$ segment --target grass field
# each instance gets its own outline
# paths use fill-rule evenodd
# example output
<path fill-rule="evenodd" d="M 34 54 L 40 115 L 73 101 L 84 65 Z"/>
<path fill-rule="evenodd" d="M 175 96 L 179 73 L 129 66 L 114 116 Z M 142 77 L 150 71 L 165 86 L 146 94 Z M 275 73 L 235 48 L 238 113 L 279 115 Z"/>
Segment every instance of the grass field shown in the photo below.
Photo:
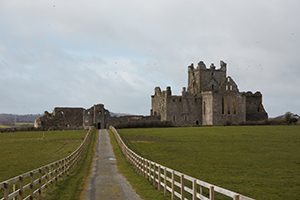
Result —
<path fill-rule="evenodd" d="M 82 141 L 81 139 L 85 137 L 87 130 L 80 130 L 78 131 L 66 131 L 22 132 L 4 133 L 0 133 L 0 150 L 1 154 L 0 159 L 0 182 L 16 176 L 47 164 L 65 157 L 72 153 L 76 148 L 78 148 Z M 43 139 L 43 133 L 45 133 L 45 139 Z"/>
<path fill-rule="evenodd" d="M 47 200 L 73 200 L 82 199 L 80 195 L 84 189 L 85 183 L 90 173 L 92 161 L 96 147 L 97 135 L 98 130 L 95 130 L 92 134 L 89 140 L 86 150 L 83 154 L 79 161 L 68 177 L 62 181 L 58 183 L 59 184 L 53 188 L 48 195 L 44 194 L 42 199 Z"/>
<path fill-rule="evenodd" d="M 257 199 L 270 199 L 274 200 L 278 199 L 299 199 L 300 193 L 300 126 L 229 126 L 225 127 L 170 128 L 136 129 L 123 129 L 117 130 L 128 146 L 137 153 L 144 157 L 199 179 L 242 194 Z"/>
<path fill-rule="evenodd" d="M 0 128 L 10 128 L 10 126 L 2 125 L 0 123 Z"/>

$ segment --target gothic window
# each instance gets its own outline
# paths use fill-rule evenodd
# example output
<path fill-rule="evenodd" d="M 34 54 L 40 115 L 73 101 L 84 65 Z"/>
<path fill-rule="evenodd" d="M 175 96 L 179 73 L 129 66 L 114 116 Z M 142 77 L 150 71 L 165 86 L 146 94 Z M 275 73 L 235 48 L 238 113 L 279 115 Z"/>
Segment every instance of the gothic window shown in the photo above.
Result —
<path fill-rule="evenodd" d="M 232 85 L 230 85 L 230 90 L 232 90 Z"/>
<path fill-rule="evenodd" d="M 184 116 L 184 121 L 187 121 L 187 116 Z"/>
<path fill-rule="evenodd" d="M 226 85 L 226 90 L 228 90 L 228 85 Z"/>
<path fill-rule="evenodd" d="M 99 115 L 103 114 L 102 113 L 102 111 L 99 111 Z"/>
<path fill-rule="evenodd" d="M 183 99 L 179 98 L 179 102 L 181 102 L 181 100 Z"/>
<path fill-rule="evenodd" d="M 227 107 L 227 114 L 231 114 L 231 98 L 232 97 L 228 96 Z"/>
<path fill-rule="evenodd" d="M 225 100 L 223 96 L 222 99 L 222 114 L 225 114 Z"/>
<path fill-rule="evenodd" d="M 212 90 L 214 90 L 214 84 L 212 84 Z"/>
<path fill-rule="evenodd" d="M 211 76 L 215 75 L 213 74 L 215 73 L 211 72 Z"/>
<path fill-rule="evenodd" d="M 233 98 L 233 114 L 236 115 L 237 113 L 237 98 L 235 98 L 237 97 Z"/>
<path fill-rule="evenodd" d="M 173 116 L 173 121 L 176 121 L 176 116 Z"/>
<path fill-rule="evenodd" d="M 230 82 L 230 78 L 227 78 L 227 82 Z"/>
<path fill-rule="evenodd" d="M 203 103 L 203 115 L 206 115 L 206 105 L 204 100 Z"/>
<path fill-rule="evenodd" d="M 88 111 L 87 115 L 90 115 L 90 111 Z"/>

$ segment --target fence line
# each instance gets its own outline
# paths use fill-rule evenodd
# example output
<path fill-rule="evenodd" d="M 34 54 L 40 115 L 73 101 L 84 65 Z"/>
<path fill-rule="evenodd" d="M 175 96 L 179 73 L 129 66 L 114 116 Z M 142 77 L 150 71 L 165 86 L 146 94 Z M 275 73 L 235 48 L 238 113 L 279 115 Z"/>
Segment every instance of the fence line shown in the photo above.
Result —
<path fill-rule="evenodd" d="M 132 166 L 136 172 L 151 182 L 153 182 L 153 186 L 157 186 L 157 189 L 164 192 L 164 195 L 167 196 L 168 191 L 171 195 L 172 200 L 176 198 L 183 200 L 189 199 L 196 200 L 198 199 L 203 200 L 215 200 L 215 193 L 218 193 L 233 199 L 234 200 L 255 200 L 237 193 L 217 186 L 197 179 L 159 164 L 142 157 L 137 154 L 127 147 L 119 135 L 116 129 L 112 126 L 109 126 L 110 130 L 113 132 L 116 139 L 126 159 Z"/>
<path fill-rule="evenodd" d="M 59 179 L 63 179 L 70 173 L 70 169 L 75 166 L 75 165 L 85 150 L 92 132 L 96 129 L 94 128 L 90 128 L 84 140 L 80 146 L 71 154 L 67 157 L 36 169 L 2 182 L 0 184 L 0 190 L 4 189 L 4 195 L 0 200 L 6 200 L 15 199 L 17 196 L 21 200 L 33 199 L 38 193 L 38 199 L 40 199 L 42 190 L 45 189 L 48 194 L 48 188 L 52 188 L 54 184 L 56 185 Z M 24 197 L 24 191 L 29 190 L 29 196 Z M 25 178 L 30 179 L 30 181 L 24 181 Z M 15 189 L 17 184 L 19 185 L 19 189 Z"/>

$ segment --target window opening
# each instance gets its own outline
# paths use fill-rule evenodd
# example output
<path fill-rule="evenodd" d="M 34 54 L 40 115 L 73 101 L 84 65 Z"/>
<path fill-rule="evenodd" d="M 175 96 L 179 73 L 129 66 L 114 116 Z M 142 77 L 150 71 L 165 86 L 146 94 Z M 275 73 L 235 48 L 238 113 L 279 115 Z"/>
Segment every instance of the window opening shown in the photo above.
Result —
<path fill-rule="evenodd" d="M 223 96 L 222 99 L 222 114 L 225 114 L 225 100 Z"/>
<path fill-rule="evenodd" d="M 228 90 L 228 85 L 226 85 L 226 90 Z"/>
<path fill-rule="evenodd" d="M 173 121 L 176 121 L 176 116 L 173 116 Z"/>
<path fill-rule="evenodd" d="M 233 107 L 234 111 L 233 109 L 233 114 L 235 114 L 236 116 L 237 112 L 237 99 L 235 96 L 233 103 Z"/>
<path fill-rule="evenodd" d="M 214 84 L 212 84 L 212 90 L 214 90 Z"/>
<path fill-rule="evenodd" d="M 211 72 L 211 76 L 215 75 L 213 74 L 215 73 Z"/>
<path fill-rule="evenodd" d="M 231 97 L 228 97 L 227 109 L 227 113 L 230 114 L 231 114 Z"/>
<path fill-rule="evenodd" d="M 102 113 L 102 111 L 99 111 L 99 115 L 103 114 Z"/>
<path fill-rule="evenodd" d="M 179 98 L 179 102 L 181 102 L 181 98 Z"/>
<path fill-rule="evenodd" d="M 204 100 L 203 103 L 203 114 L 206 115 L 206 105 Z"/>
<path fill-rule="evenodd" d="M 232 90 L 232 85 L 230 85 L 230 90 Z"/>
<path fill-rule="evenodd" d="M 187 121 L 187 116 L 184 116 L 184 121 Z"/>

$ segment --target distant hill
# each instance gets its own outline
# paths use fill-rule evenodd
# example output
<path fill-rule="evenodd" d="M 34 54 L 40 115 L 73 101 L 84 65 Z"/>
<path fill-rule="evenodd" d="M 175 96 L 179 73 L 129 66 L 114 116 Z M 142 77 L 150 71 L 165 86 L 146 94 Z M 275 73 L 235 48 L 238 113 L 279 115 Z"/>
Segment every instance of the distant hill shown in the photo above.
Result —
<path fill-rule="evenodd" d="M 0 122 L 32 122 L 30 123 L 34 122 L 34 120 L 42 116 L 41 114 L 31 114 L 23 115 L 7 114 L 0 114 Z"/>

